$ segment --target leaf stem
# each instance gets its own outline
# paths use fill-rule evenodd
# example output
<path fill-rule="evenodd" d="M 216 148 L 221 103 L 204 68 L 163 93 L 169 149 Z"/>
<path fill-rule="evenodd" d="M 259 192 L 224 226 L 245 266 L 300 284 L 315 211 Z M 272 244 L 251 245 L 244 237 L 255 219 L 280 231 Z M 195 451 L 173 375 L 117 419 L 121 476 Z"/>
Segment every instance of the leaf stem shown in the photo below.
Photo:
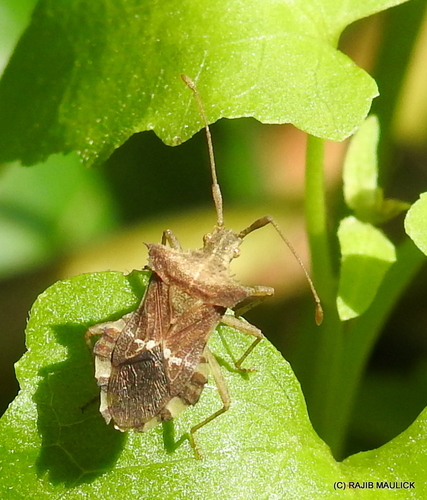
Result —
<path fill-rule="evenodd" d="M 320 295 L 322 296 L 325 303 L 335 300 L 335 291 L 336 285 L 330 286 L 335 281 L 333 276 L 329 243 L 327 235 L 327 215 L 324 184 L 323 162 L 324 152 L 324 141 L 315 137 L 308 135 L 307 142 L 305 199 L 306 221 L 312 260 L 312 274 Z"/>
<path fill-rule="evenodd" d="M 340 376 L 343 349 L 342 336 L 342 326 L 338 316 L 336 301 L 337 280 L 333 272 L 331 252 L 327 232 L 327 213 L 325 196 L 323 167 L 324 159 L 324 141 L 308 135 L 306 162 L 306 221 L 312 261 L 312 272 L 314 281 L 323 304 L 325 315 L 324 322 L 318 331 L 319 339 L 311 380 L 311 385 L 307 389 L 307 400 L 314 427 L 322 438 L 334 449 L 336 442 L 336 430 L 334 424 L 336 410 L 335 409 Z"/>
<path fill-rule="evenodd" d="M 335 411 L 334 425 L 337 433 L 336 440 L 336 453 L 340 453 L 359 384 L 373 347 L 392 309 L 404 292 L 416 273 L 425 261 L 425 256 L 418 249 L 409 238 L 397 248 L 397 260 L 386 275 L 373 302 L 367 311 L 359 317 L 346 323 L 345 329 L 343 359 L 339 390 L 339 397 Z"/>
<path fill-rule="evenodd" d="M 386 275 L 371 306 L 362 316 L 345 323 L 341 322 L 338 315 L 336 303 L 337 281 L 333 272 L 332 257 L 326 228 L 327 216 L 323 172 L 324 145 L 322 140 L 309 136 L 307 144 L 306 171 L 306 219 L 312 262 L 312 275 L 325 310 L 325 319 L 319 331 L 318 341 L 312 343 L 317 346 L 309 384 L 305 391 L 313 425 L 318 433 L 328 444 L 337 458 L 341 457 L 343 443 L 360 381 L 371 351 L 390 312 L 425 259 L 423 255 L 408 238 L 397 250 L 397 261 Z"/>

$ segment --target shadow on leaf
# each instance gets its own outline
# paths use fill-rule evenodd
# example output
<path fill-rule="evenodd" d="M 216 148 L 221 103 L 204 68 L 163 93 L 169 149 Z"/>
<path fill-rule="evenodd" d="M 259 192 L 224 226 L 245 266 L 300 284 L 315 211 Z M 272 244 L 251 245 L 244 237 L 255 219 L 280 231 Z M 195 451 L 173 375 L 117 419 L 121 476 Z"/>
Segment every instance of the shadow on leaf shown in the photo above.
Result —
<path fill-rule="evenodd" d="M 189 434 L 185 433 L 176 441 L 175 434 L 175 428 L 173 419 L 168 421 L 162 422 L 163 437 L 163 441 L 165 450 L 168 454 L 173 454 L 185 441 L 189 440 Z"/>
<path fill-rule="evenodd" d="M 65 361 L 47 366 L 38 372 L 43 378 L 34 396 L 38 411 L 38 430 L 42 437 L 42 448 L 36 464 L 39 477 L 48 471 L 50 481 L 54 484 L 64 483 L 67 487 L 93 481 L 97 477 L 111 469 L 115 464 L 125 444 L 126 434 L 121 433 L 106 425 L 98 409 L 99 390 L 95 382 L 92 356 L 84 341 L 84 334 L 86 329 L 84 325 L 67 324 L 54 327 L 57 341 L 68 349 L 68 356 Z"/>

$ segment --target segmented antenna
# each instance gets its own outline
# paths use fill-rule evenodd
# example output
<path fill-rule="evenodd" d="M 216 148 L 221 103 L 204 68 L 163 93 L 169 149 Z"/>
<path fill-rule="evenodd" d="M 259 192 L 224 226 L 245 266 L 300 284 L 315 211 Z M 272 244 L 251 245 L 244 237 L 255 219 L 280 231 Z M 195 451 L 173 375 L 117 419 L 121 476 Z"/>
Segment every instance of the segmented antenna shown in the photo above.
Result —
<path fill-rule="evenodd" d="M 187 76 L 182 74 L 181 77 L 185 84 L 193 91 L 203 120 L 206 133 L 209 153 L 211 167 L 212 181 L 212 193 L 217 215 L 217 226 L 220 227 L 224 226 L 222 194 L 217 179 L 216 168 L 211 134 L 201 98 L 199 93 L 193 81 Z"/>
<path fill-rule="evenodd" d="M 210 160 L 212 179 L 212 188 L 213 198 L 217 214 L 217 227 L 224 227 L 223 210 L 223 205 L 222 196 L 217 178 L 213 147 L 211 135 L 209 127 L 200 94 L 197 89 L 194 82 L 188 77 L 182 74 L 181 77 L 185 84 L 193 91 L 203 120 L 206 132 Z M 291 244 L 282 232 L 275 220 L 270 216 L 266 216 L 257 220 L 247 228 L 240 232 L 238 236 L 243 239 L 247 234 L 268 224 L 272 224 L 292 253 L 301 267 L 306 277 L 316 304 L 316 311 L 315 318 L 317 325 L 321 324 L 323 317 L 323 311 L 320 300 L 314 286 L 313 282 L 300 258 Z"/>
<path fill-rule="evenodd" d="M 250 233 L 269 224 L 271 224 L 276 230 L 289 249 L 296 259 L 303 271 L 309 284 L 316 306 L 315 319 L 317 325 L 321 324 L 323 320 L 323 310 L 320 299 L 317 293 L 312 280 L 307 270 L 298 254 L 288 239 L 284 235 L 274 218 L 270 216 L 265 216 L 259 219 L 258 219 L 248 227 L 239 233 L 239 237 L 243 238 Z"/>

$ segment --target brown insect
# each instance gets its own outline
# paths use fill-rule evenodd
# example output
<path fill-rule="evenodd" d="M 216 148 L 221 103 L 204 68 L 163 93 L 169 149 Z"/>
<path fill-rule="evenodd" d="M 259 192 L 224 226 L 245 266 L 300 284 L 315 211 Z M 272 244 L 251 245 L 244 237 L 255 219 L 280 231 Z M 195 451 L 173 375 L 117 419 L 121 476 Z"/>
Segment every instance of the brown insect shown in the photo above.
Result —
<path fill-rule="evenodd" d="M 201 458 L 193 436 L 196 431 L 229 409 L 231 400 L 219 364 L 207 345 L 210 335 L 219 323 L 231 326 L 254 337 L 254 341 L 235 364 L 242 371 L 242 363 L 264 336 L 259 329 L 238 318 L 241 314 L 275 292 L 272 288 L 263 286 L 242 286 L 230 276 L 229 263 L 239 255 L 241 241 L 253 231 L 271 223 L 288 245 L 305 272 L 316 302 L 316 319 L 319 324 L 322 319 L 321 305 L 310 278 L 301 262 L 271 216 L 262 217 L 245 229 L 237 233 L 224 227 L 222 196 L 217 180 L 211 136 L 199 94 L 193 82 L 186 76 L 181 77 L 194 93 L 205 125 L 213 180 L 213 196 L 218 220 L 213 231 L 204 236 L 202 248 L 185 252 L 171 230 L 164 231 L 161 244 L 147 244 L 149 255 L 148 269 L 152 272 L 144 297 L 136 310 L 115 321 L 94 325 L 85 333 L 88 346 L 93 335 L 102 335 L 93 348 L 95 359 L 95 376 L 101 391 L 100 411 L 107 424 L 112 420 L 116 429 L 143 432 L 176 416 L 187 407 L 197 403 L 210 373 L 214 377 L 223 407 L 190 429 L 189 440 L 196 457 Z M 234 309 L 235 315 L 225 315 L 227 308 Z"/>

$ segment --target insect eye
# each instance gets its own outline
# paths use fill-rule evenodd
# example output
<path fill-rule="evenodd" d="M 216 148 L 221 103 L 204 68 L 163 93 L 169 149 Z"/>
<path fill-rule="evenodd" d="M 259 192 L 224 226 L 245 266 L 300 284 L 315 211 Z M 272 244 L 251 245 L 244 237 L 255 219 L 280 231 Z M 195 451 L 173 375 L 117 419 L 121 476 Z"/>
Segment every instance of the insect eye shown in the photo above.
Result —
<path fill-rule="evenodd" d="M 241 248 L 234 248 L 233 251 L 234 253 L 233 258 L 235 258 L 239 257 L 241 252 L 240 249 Z"/>
<path fill-rule="evenodd" d="M 205 244 L 212 240 L 212 234 L 210 233 L 208 233 L 203 236 L 203 241 Z"/>

